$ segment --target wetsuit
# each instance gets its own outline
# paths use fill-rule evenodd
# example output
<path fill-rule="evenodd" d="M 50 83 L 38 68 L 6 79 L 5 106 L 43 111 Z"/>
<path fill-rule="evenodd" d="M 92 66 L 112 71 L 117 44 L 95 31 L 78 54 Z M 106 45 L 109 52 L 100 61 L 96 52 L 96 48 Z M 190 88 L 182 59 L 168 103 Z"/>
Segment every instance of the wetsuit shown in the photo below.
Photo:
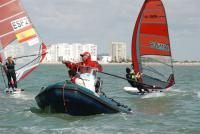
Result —
<path fill-rule="evenodd" d="M 12 87 L 13 89 L 14 87 L 17 88 L 16 74 L 15 71 L 15 64 L 13 61 L 12 63 L 6 62 L 5 66 L 6 64 L 6 73 L 8 81 L 8 88 Z M 13 83 L 12 81 L 13 79 Z"/>

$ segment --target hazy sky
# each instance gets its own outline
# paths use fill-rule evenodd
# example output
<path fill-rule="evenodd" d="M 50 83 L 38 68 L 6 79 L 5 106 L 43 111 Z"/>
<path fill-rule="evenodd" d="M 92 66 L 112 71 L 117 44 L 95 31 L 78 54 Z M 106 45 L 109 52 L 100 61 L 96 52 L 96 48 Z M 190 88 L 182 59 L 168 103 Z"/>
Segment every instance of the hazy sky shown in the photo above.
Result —
<path fill-rule="evenodd" d="M 109 52 L 110 46 L 112 41 L 121 41 L 126 43 L 128 47 L 128 52 L 130 55 L 130 51 L 132 36 L 132 32 L 139 12 L 144 0 L 21 0 L 30 17 L 41 37 L 47 44 L 54 43 L 59 43 L 63 42 L 70 43 L 93 43 L 98 45 L 98 49 L 99 53 Z M 170 36 L 173 59 L 178 60 L 200 60 L 200 14 L 198 10 L 197 10 L 200 4 L 200 0 L 163 0 L 164 5 L 167 13 Z"/>

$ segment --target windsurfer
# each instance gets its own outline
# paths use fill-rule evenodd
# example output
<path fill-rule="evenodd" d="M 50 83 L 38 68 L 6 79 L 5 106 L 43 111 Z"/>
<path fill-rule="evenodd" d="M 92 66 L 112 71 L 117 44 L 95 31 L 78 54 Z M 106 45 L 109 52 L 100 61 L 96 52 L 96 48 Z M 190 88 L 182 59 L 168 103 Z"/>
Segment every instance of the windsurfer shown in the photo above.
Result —
<path fill-rule="evenodd" d="M 8 88 L 11 88 L 12 86 L 13 91 L 17 89 L 16 72 L 15 74 L 15 63 L 12 57 L 11 56 L 7 58 L 7 61 L 4 66 L 8 81 Z"/>
<path fill-rule="evenodd" d="M 97 62 L 96 61 L 92 61 L 91 58 L 91 54 L 89 52 L 85 52 L 81 54 L 80 54 L 82 61 L 83 62 L 75 63 L 68 61 L 62 61 L 62 63 L 66 65 L 70 70 L 69 69 L 69 74 L 71 78 L 71 80 L 73 83 L 77 83 L 76 80 L 77 82 L 80 78 L 81 77 L 73 72 L 76 72 L 79 68 L 80 67 L 82 66 L 95 68 L 99 71 L 102 72 L 103 70 L 102 66 Z M 98 78 L 94 85 L 96 87 L 95 91 L 98 92 L 99 92 L 99 88 L 101 88 L 95 85 L 100 85 L 99 83 L 101 82 L 99 78 Z M 74 71 L 71 71 L 72 70 Z"/>
<path fill-rule="evenodd" d="M 141 73 L 139 72 L 136 74 L 133 68 L 131 72 L 131 69 L 127 67 L 126 70 L 126 74 L 127 72 L 126 77 L 127 78 L 129 83 L 132 87 L 136 87 L 139 91 L 140 93 L 144 93 L 145 92 L 143 91 L 148 92 L 150 91 L 143 86 L 141 85 L 143 84 L 138 83 L 138 81 L 141 77 Z M 144 89 L 144 91 L 141 90 Z"/>

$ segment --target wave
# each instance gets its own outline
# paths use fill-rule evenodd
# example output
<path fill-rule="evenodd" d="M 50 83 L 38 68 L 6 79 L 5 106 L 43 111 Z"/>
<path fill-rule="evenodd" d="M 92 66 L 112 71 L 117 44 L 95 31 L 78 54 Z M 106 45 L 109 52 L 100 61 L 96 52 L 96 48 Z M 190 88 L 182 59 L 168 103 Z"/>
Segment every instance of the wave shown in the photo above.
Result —
<path fill-rule="evenodd" d="M 10 97 L 12 98 L 24 100 L 34 100 L 34 97 L 36 97 L 32 94 L 28 94 L 24 92 L 20 92 L 22 93 L 15 94 L 11 94 Z"/>
<path fill-rule="evenodd" d="M 184 93 L 189 92 L 182 89 L 174 88 L 176 89 L 172 88 L 174 89 L 170 89 L 169 92 L 175 92 L 180 93 Z"/>
<path fill-rule="evenodd" d="M 153 92 L 155 93 L 150 93 L 143 96 L 142 97 L 143 99 L 148 98 L 154 98 L 161 97 L 165 96 L 165 93 L 163 92 Z"/>
<path fill-rule="evenodd" d="M 197 97 L 200 98 L 200 91 L 195 92 L 197 93 Z"/>

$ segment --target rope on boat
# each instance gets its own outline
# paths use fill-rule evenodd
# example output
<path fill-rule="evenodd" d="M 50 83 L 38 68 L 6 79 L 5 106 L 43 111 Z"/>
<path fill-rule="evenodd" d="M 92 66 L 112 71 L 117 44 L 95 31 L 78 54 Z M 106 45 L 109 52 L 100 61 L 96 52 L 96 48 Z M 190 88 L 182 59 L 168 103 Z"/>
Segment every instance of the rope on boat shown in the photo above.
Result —
<path fill-rule="evenodd" d="M 65 100 L 65 96 L 64 93 L 67 82 L 66 80 L 65 82 L 62 89 L 63 93 L 63 102 L 65 110 L 66 113 L 67 111 L 67 105 Z"/>

